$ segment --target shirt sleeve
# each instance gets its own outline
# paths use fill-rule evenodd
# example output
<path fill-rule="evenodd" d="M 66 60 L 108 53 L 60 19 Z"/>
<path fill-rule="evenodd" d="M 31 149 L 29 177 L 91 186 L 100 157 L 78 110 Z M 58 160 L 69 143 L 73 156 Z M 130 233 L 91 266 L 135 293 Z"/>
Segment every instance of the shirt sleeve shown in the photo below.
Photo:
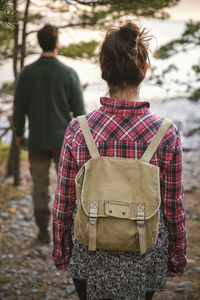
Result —
<path fill-rule="evenodd" d="M 185 217 L 184 194 L 182 179 L 182 154 L 181 141 L 179 132 L 178 132 L 175 149 L 172 158 L 164 175 L 164 177 L 161 181 L 161 186 L 162 208 L 165 214 L 167 221 L 169 233 L 169 251 L 168 274 L 170 276 L 181 276 L 183 273 L 187 263 L 186 256 L 186 238 Z"/>
<path fill-rule="evenodd" d="M 78 167 L 76 162 L 73 156 L 72 156 L 70 148 L 71 136 L 70 128 L 68 126 L 61 151 L 58 175 L 57 189 L 56 193 L 52 212 L 53 214 L 53 240 L 54 244 L 53 251 L 53 259 L 56 266 L 58 270 L 67 270 L 70 258 L 73 245 L 72 243 L 71 228 L 73 221 L 72 215 L 75 207 L 76 196 L 75 187 L 75 178 L 78 171 Z"/>
<path fill-rule="evenodd" d="M 26 75 L 24 70 L 22 70 L 18 77 L 16 84 L 15 90 L 14 101 L 14 108 L 13 119 L 15 132 L 17 136 L 21 136 L 24 134 L 25 128 L 25 118 L 27 109 L 26 109 L 28 98 L 27 100 L 26 94 L 27 88 Z"/>
<path fill-rule="evenodd" d="M 72 76 L 72 80 L 71 91 L 69 99 L 70 105 L 70 109 L 73 114 L 74 117 L 78 117 L 77 116 L 86 114 L 83 97 L 83 93 L 81 84 L 78 76 L 75 71 L 73 71 Z"/>

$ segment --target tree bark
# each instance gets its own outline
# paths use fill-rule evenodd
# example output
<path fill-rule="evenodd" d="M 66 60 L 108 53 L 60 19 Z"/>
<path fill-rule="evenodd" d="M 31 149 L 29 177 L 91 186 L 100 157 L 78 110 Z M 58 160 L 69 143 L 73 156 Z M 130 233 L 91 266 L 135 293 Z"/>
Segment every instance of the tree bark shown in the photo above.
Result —
<path fill-rule="evenodd" d="M 16 137 L 14 131 L 14 127 L 12 119 L 12 115 L 10 118 L 10 126 L 12 130 L 12 139 L 9 156 L 7 166 L 7 175 L 9 176 L 13 176 L 14 178 L 14 185 L 17 186 L 20 184 L 20 148 L 17 144 L 16 141 Z M 17 78 L 18 72 L 18 67 L 19 47 L 19 27 L 17 13 L 17 1 L 19 0 L 13 0 L 13 9 L 15 18 L 14 23 L 14 38 L 13 59 L 13 70 L 15 81 L 15 83 Z"/>
<path fill-rule="evenodd" d="M 19 46 L 18 42 L 19 36 L 19 26 L 17 18 L 17 0 L 13 0 L 13 4 L 14 18 L 14 40 L 13 57 L 13 69 L 15 82 L 18 74 L 18 58 Z"/>
<path fill-rule="evenodd" d="M 7 175 L 9 176 L 13 176 L 14 180 L 14 185 L 17 186 L 20 184 L 20 148 L 17 144 L 16 141 L 16 137 L 14 131 L 14 127 L 12 117 L 10 117 L 10 126 L 12 129 L 12 139 L 9 156 L 7 167 Z"/>
<path fill-rule="evenodd" d="M 17 144 L 16 141 L 16 137 L 14 133 L 15 132 L 13 132 L 11 145 L 9 157 L 8 166 L 8 170 L 7 174 L 11 176 L 13 176 L 14 180 L 14 186 L 18 186 L 20 183 L 20 148 Z M 8 173 L 11 172 L 10 174 Z"/>
<path fill-rule="evenodd" d="M 30 2 L 30 0 L 28 0 L 26 1 L 26 5 L 25 9 L 23 22 L 22 37 L 21 54 L 21 58 L 20 69 L 22 69 L 24 65 L 24 62 L 26 54 L 26 36 L 27 36 L 26 32 L 28 20 L 28 13 Z"/>

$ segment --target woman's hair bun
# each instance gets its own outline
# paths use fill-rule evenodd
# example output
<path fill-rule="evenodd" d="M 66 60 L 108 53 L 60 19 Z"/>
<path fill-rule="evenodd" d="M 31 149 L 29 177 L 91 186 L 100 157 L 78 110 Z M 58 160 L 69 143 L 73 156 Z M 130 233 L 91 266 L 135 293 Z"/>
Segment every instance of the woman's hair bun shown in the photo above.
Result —
<path fill-rule="evenodd" d="M 130 21 L 125 24 L 125 25 L 120 27 L 118 33 L 121 39 L 125 40 L 126 41 L 135 41 L 137 44 L 137 42 L 140 32 L 138 27 L 134 26 L 136 24 L 132 24 Z"/>
<path fill-rule="evenodd" d="M 148 54 L 148 44 L 150 37 L 146 33 L 144 29 L 142 31 L 140 28 L 135 22 L 128 21 L 123 25 L 118 28 L 114 28 L 108 31 L 102 45 L 100 52 L 100 65 L 102 73 L 102 78 L 107 81 L 109 87 L 114 87 L 122 88 L 125 86 L 138 86 L 144 78 L 144 68 L 146 63 L 149 59 Z"/>

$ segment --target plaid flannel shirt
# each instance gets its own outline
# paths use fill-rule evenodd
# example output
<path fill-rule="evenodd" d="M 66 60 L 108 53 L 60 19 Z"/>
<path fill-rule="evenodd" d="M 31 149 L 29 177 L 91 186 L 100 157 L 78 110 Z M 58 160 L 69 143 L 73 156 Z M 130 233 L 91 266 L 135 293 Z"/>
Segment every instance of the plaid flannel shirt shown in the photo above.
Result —
<path fill-rule="evenodd" d="M 100 99 L 102 105 L 99 109 L 92 112 L 87 115 L 87 119 L 94 139 L 101 156 L 118 157 L 140 159 L 162 122 L 163 119 L 151 113 L 148 102 L 137 102 L 124 100 L 105 98 Z M 185 269 L 186 263 L 186 243 L 185 212 L 183 196 L 182 175 L 182 155 L 180 135 L 176 126 L 172 124 L 165 135 L 159 147 L 149 162 L 160 167 L 161 201 L 161 207 L 165 215 L 168 226 L 169 234 L 169 256 L 168 271 L 170 276 L 181 275 Z M 53 209 L 53 237 L 54 241 L 53 258 L 57 269 L 62 270 L 66 270 L 68 265 L 73 245 L 72 243 L 71 228 L 73 221 L 72 217 L 76 202 L 75 179 L 77 173 L 84 163 L 91 158 L 77 119 L 73 119 L 67 128 L 61 152 L 59 168 L 57 189 Z"/>

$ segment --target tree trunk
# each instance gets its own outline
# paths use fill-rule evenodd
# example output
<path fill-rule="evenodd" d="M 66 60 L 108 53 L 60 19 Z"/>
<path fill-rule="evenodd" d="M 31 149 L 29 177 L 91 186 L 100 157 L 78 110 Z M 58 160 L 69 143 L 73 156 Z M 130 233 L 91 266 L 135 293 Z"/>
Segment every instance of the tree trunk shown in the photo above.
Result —
<path fill-rule="evenodd" d="M 26 54 L 26 35 L 27 37 L 26 33 L 28 18 L 28 13 L 30 2 L 30 0 L 27 0 L 26 4 L 26 8 L 25 8 L 23 24 L 22 34 L 22 38 L 21 53 L 21 60 L 20 69 L 22 69 L 24 65 L 24 62 Z"/>
<path fill-rule="evenodd" d="M 18 144 L 16 142 L 16 136 L 15 136 L 13 123 L 12 116 L 10 119 L 10 126 L 12 129 L 12 139 L 9 156 L 7 167 L 7 175 L 9 176 L 13 176 L 14 178 L 14 185 L 17 186 L 20 184 L 20 148 Z"/>
<path fill-rule="evenodd" d="M 14 28 L 14 40 L 13 57 L 13 69 L 15 82 L 18 74 L 18 59 L 19 45 L 18 41 L 19 37 L 19 26 L 17 18 L 17 0 L 13 0 L 13 9 L 15 18 L 14 23 L 15 21 Z"/>
<path fill-rule="evenodd" d="M 8 170 L 7 174 L 10 175 L 12 175 L 14 178 L 14 185 L 17 186 L 20 184 L 20 148 L 16 143 L 16 137 L 14 133 L 13 132 L 11 146 L 10 151 L 8 165 Z"/>
<path fill-rule="evenodd" d="M 12 129 L 12 139 L 9 156 L 7 166 L 7 175 L 9 176 L 13 176 L 14 178 L 14 185 L 17 186 L 20 184 L 20 148 L 17 144 L 16 141 L 16 137 L 14 131 L 14 127 L 12 119 L 12 117 L 10 117 L 10 125 Z M 18 72 L 18 65 L 19 41 L 18 43 L 19 37 L 19 26 L 17 18 L 17 0 L 13 0 L 13 9 L 15 18 L 14 33 L 14 38 L 13 59 L 13 70 L 15 81 L 15 83 L 17 78 Z"/>

